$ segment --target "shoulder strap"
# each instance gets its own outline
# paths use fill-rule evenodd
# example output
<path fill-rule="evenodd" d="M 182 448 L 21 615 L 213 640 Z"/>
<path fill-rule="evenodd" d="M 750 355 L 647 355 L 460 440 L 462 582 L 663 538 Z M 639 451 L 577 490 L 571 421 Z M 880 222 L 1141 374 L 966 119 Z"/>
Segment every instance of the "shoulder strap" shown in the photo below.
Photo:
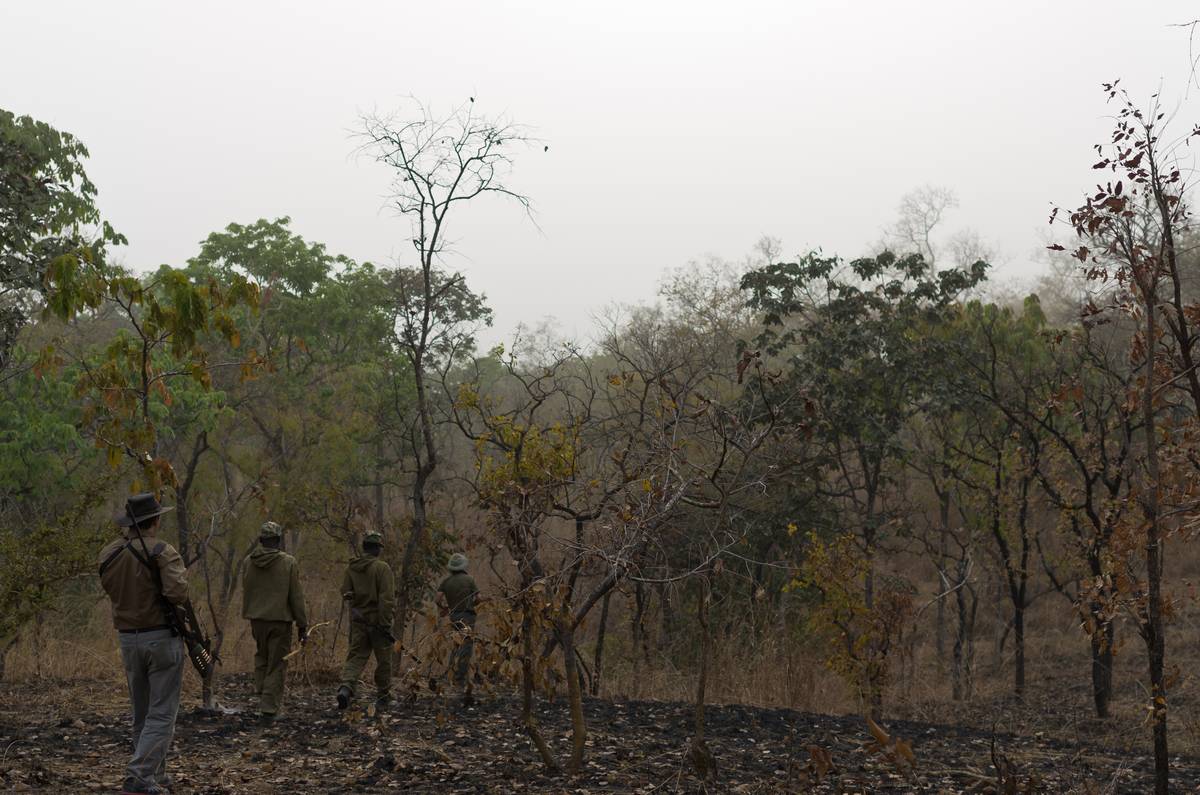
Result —
<path fill-rule="evenodd" d="M 117 549 L 106 558 L 101 564 L 99 571 L 101 577 L 105 572 L 115 561 L 120 554 L 127 550 L 143 565 L 157 573 L 157 567 L 153 565 L 150 561 L 157 557 L 162 551 L 164 547 L 163 541 L 159 543 L 150 554 L 150 559 L 146 558 L 137 551 L 133 546 L 133 540 L 128 540 L 125 544 Z"/>
<path fill-rule="evenodd" d="M 123 549 L 127 548 L 141 564 L 151 571 L 161 592 L 161 574 L 156 564 L 152 563 L 161 553 L 165 545 L 163 542 L 159 542 L 152 551 L 146 548 L 144 539 L 140 539 L 142 542 L 143 551 L 149 556 L 147 557 L 139 553 L 133 545 L 133 540 L 128 541 Z"/>
<path fill-rule="evenodd" d="M 126 550 L 131 548 L 130 546 L 132 542 L 127 541 L 126 544 L 119 547 L 102 562 L 99 568 L 99 573 L 102 577 L 106 571 L 115 561 L 120 554 Z"/>

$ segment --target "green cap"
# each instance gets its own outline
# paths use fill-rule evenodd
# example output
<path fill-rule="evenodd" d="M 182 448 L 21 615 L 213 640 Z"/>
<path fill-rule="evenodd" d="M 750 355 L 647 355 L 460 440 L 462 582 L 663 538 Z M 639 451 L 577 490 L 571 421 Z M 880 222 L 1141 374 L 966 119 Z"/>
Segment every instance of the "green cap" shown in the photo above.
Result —
<path fill-rule="evenodd" d="M 447 567 L 450 572 L 461 572 L 466 571 L 468 564 L 466 556 L 460 553 L 454 553 L 450 558 Z"/>
<path fill-rule="evenodd" d="M 278 523 L 271 521 L 267 521 L 261 526 L 260 530 L 259 539 L 265 539 L 280 538 L 282 535 L 282 528 Z"/>
<path fill-rule="evenodd" d="M 368 532 L 363 538 L 363 544 L 373 544 L 381 546 L 383 545 L 383 538 L 381 534 L 377 532 Z"/>

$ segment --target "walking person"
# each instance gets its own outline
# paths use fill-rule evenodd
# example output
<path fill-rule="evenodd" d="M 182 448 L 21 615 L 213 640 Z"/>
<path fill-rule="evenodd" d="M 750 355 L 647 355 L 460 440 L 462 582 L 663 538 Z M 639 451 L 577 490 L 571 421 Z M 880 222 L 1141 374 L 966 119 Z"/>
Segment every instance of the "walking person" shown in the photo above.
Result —
<path fill-rule="evenodd" d="M 339 709 L 345 709 L 356 695 L 359 676 L 373 653 L 376 663 L 374 676 L 377 706 L 386 706 L 390 701 L 393 642 L 392 625 L 395 608 L 394 576 L 387 563 L 381 559 L 383 540 L 379 533 L 371 532 L 364 537 L 361 556 L 351 561 L 345 573 L 342 586 L 342 596 L 350 606 L 350 635 L 348 653 L 342 672 L 342 680 L 336 696 Z"/>
<path fill-rule="evenodd" d="M 476 621 L 476 609 L 479 593 L 474 579 L 467 573 L 468 563 L 466 556 L 460 553 L 454 553 L 447 564 L 449 574 L 438 587 L 438 599 L 442 614 L 448 614 L 456 635 L 456 646 L 451 656 L 449 665 L 454 685 L 464 689 L 463 702 L 468 706 L 474 702 L 469 674 L 469 668 L 473 652 L 473 634 Z"/>
<path fill-rule="evenodd" d="M 268 520 L 260 529 L 258 546 L 251 554 L 243 573 L 243 617 L 249 620 L 256 646 L 254 676 L 254 688 L 263 725 L 272 725 L 281 708 L 286 674 L 286 657 L 291 648 L 292 627 L 295 623 L 298 643 L 305 643 L 308 625 L 297 560 L 282 550 L 282 530 L 279 524 Z"/>
<path fill-rule="evenodd" d="M 127 766 L 122 792 L 128 795 L 136 793 L 164 793 L 170 789 L 165 765 L 174 732 L 179 703 L 185 652 L 168 611 L 188 604 L 188 589 L 185 566 L 178 552 L 171 545 L 155 537 L 160 516 L 173 509 L 163 508 L 153 494 L 143 493 L 128 498 L 124 514 L 115 518 L 116 524 L 125 529 L 123 536 L 103 547 L 98 557 L 101 583 L 112 603 L 112 621 L 119 635 L 120 650 L 132 707 L 133 754 Z"/>

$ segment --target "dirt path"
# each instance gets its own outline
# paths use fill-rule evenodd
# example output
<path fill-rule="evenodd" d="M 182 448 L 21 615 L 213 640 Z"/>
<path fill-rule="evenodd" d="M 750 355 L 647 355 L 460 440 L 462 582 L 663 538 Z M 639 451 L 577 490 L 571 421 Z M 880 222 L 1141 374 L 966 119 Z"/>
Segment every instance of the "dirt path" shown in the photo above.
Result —
<path fill-rule="evenodd" d="M 655 702 L 587 702 L 590 731 L 586 772 L 575 778 L 545 775 L 514 719 L 514 705 L 506 698 L 486 698 L 470 710 L 431 697 L 399 704 L 372 715 L 353 709 L 342 715 L 333 709 L 328 688 L 290 692 L 287 713 L 270 729 L 258 728 L 252 714 L 206 715 L 187 703 L 181 712 L 171 766 L 176 792 L 212 795 L 235 793 L 368 792 L 387 789 L 434 793 L 491 793 L 520 791 L 562 793 L 705 791 L 686 758 L 691 710 L 685 705 Z M 710 792 L 999 792 L 989 732 L 906 722 L 886 723 L 891 736 L 911 745 L 916 767 L 909 764 L 901 746 L 880 751 L 862 719 L 731 705 L 710 707 L 709 744 L 719 764 L 719 777 L 706 785 Z M 108 683 L 73 683 L 55 687 L 0 686 L 0 788 L 7 792 L 105 792 L 117 788 L 128 751 L 125 693 Z M 1146 792 L 1149 788 L 1147 759 L 1048 739 L 997 736 L 995 759 L 1016 777 L 1020 792 Z M 566 705 L 556 703 L 541 710 L 548 737 L 566 754 Z M 1200 789 L 1200 761 L 1181 759 L 1174 770 L 1177 792 Z M 230 703 L 248 703 L 246 680 L 233 676 L 225 690 Z"/>

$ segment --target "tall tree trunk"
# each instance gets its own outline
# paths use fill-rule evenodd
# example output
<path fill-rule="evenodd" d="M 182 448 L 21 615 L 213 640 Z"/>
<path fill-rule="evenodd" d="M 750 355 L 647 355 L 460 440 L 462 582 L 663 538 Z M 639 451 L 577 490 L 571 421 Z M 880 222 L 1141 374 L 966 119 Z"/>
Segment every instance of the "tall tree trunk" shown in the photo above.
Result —
<path fill-rule="evenodd" d="M 955 586 L 956 628 L 953 647 L 952 682 L 952 699 L 957 702 L 965 700 L 969 695 L 970 664 L 968 648 L 972 631 L 971 622 L 972 614 L 968 606 L 965 582 L 969 560 L 964 558 L 959 564 Z"/>
<path fill-rule="evenodd" d="M 414 380 L 416 402 L 423 455 L 419 453 L 417 467 L 411 490 L 412 518 L 410 534 L 404 550 L 397 585 L 397 607 L 393 622 L 393 637 L 402 638 L 412 607 L 416 564 L 419 551 L 425 543 L 428 524 L 426 488 L 438 464 L 437 450 L 434 437 L 434 423 L 429 403 L 424 364 L 429 325 L 428 317 L 431 285 L 431 263 L 424 264 L 424 281 L 426 316 L 423 335 L 419 344 L 410 354 Z"/>
<path fill-rule="evenodd" d="M 1110 714 L 1109 708 L 1113 684 L 1113 625 L 1099 614 L 1099 607 L 1095 606 L 1092 613 L 1095 626 L 1090 634 L 1091 670 L 1093 696 L 1097 717 L 1106 720 Z"/>
<path fill-rule="evenodd" d="M 646 626 L 644 626 L 644 616 L 646 616 L 646 588 L 642 587 L 641 582 L 634 582 L 634 617 L 630 626 L 630 631 L 634 645 L 634 677 L 635 695 L 642 695 L 642 667 L 650 660 L 650 648 L 646 641 Z"/>
<path fill-rule="evenodd" d="M 0 639 L 0 682 L 4 681 L 7 659 L 9 653 L 19 640 L 20 636 L 19 632 L 15 632 L 6 638 Z"/>
<path fill-rule="evenodd" d="M 396 583 L 397 606 L 393 622 L 393 636 L 401 639 L 412 608 L 411 599 L 415 574 L 414 570 L 419 551 L 424 542 L 428 520 L 426 509 L 426 497 L 425 492 L 426 478 L 419 470 L 414 480 L 410 497 L 413 510 L 410 534 L 405 546 Z"/>
<path fill-rule="evenodd" d="M 522 633 L 521 659 L 522 681 L 522 708 L 521 717 L 524 730 L 537 751 L 547 771 L 558 771 L 558 766 L 539 728 L 536 718 L 533 713 L 533 696 L 535 688 L 533 666 L 533 649 L 532 638 L 533 624 L 530 612 L 532 608 L 530 601 L 526 595 L 522 609 Z"/>
<path fill-rule="evenodd" d="M 715 758 L 708 747 L 705 738 L 706 725 L 705 714 L 707 683 L 711 653 L 711 633 L 708 611 L 711 589 L 710 583 L 703 578 L 697 613 L 701 636 L 701 643 L 699 667 L 694 704 L 694 731 L 689 751 L 693 765 L 702 778 L 715 778 L 717 773 Z"/>
<path fill-rule="evenodd" d="M 1026 608 L 1024 604 L 1018 602 L 1014 607 L 1013 627 L 1014 631 L 1015 657 L 1014 686 L 1014 694 L 1018 700 L 1023 700 L 1025 689 L 1025 616 Z"/>
<path fill-rule="evenodd" d="M 668 650 L 674 631 L 675 619 L 674 608 L 669 587 L 665 584 L 659 584 L 658 589 L 661 613 L 660 618 L 660 633 L 656 645 L 659 652 L 664 654 Z"/>
<path fill-rule="evenodd" d="M 939 532 L 937 558 L 937 568 L 939 576 L 939 586 L 943 593 L 949 586 L 944 574 L 948 552 L 950 505 L 950 493 L 946 490 L 942 490 L 939 495 Z M 936 608 L 935 641 L 937 667 L 940 674 L 945 669 L 946 631 L 945 598 L 938 598 Z M 948 478 L 948 467 L 943 467 L 943 474 Z M 948 450 L 944 450 L 943 455 L 948 456 Z"/>
<path fill-rule="evenodd" d="M 603 671 L 603 659 L 606 631 L 608 621 L 610 602 L 612 591 L 608 590 L 603 597 L 601 612 L 594 655 L 594 670 L 591 689 L 591 696 L 599 697 Z M 2 668 L 0 668 L 0 678 L 2 678 Z"/>
<path fill-rule="evenodd" d="M 1157 420 L 1155 408 L 1157 348 L 1157 273 L 1142 276 L 1148 281 L 1143 288 L 1145 320 L 1146 373 L 1144 377 L 1142 402 L 1147 464 L 1147 482 L 1143 487 L 1143 511 L 1146 524 L 1145 546 L 1148 594 L 1144 635 L 1148 653 L 1152 703 L 1153 740 L 1155 760 L 1155 795 L 1167 795 L 1169 788 L 1169 765 L 1167 723 L 1167 694 L 1164 674 L 1165 646 L 1162 612 L 1161 579 L 1162 575 L 1160 511 L 1158 491 L 1161 483 L 1158 450 Z"/>
<path fill-rule="evenodd" d="M 571 616 L 567 613 L 565 620 L 561 622 L 559 633 L 564 661 L 564 668 L 567 681 L 572 733 L 571 753 L 567 769 L 573 775 L 579 773 L 582 768 L 587 735 L 582 699 L 582 688 L 579 667 L 577 663 L 574 633 L 570 626 Z"/>

